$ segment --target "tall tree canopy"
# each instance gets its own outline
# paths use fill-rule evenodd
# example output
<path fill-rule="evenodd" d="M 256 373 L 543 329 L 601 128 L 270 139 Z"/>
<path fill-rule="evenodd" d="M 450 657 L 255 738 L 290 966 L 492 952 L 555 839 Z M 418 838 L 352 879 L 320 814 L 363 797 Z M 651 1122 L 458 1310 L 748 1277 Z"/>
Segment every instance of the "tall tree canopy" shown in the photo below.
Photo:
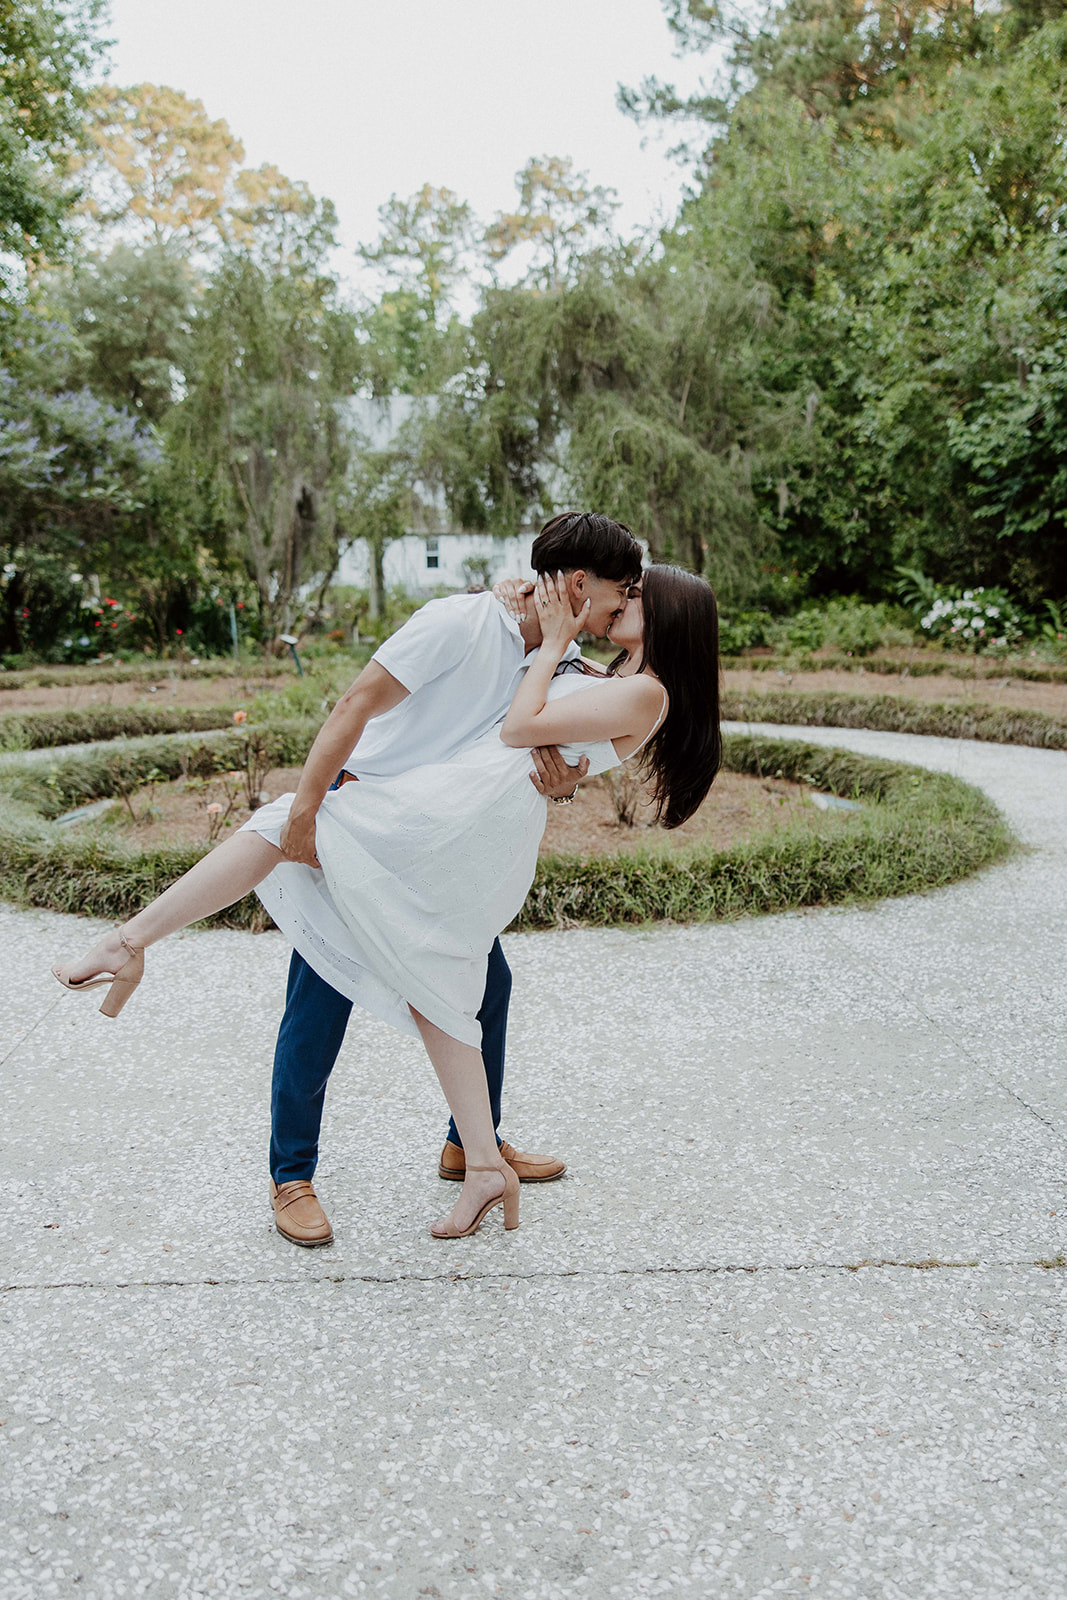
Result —
<path fill-rule="evenodd" d="M 83 137 L 83 112 L 89 91 L 90 77 L 102 47 L 98 30 L 105 0 L 3 0 L 0 10 L 0 288 L 11 288 L 21 261 L 60 248 L 64 223 L 75 197 L 69 178 L 70 161 Z"/>

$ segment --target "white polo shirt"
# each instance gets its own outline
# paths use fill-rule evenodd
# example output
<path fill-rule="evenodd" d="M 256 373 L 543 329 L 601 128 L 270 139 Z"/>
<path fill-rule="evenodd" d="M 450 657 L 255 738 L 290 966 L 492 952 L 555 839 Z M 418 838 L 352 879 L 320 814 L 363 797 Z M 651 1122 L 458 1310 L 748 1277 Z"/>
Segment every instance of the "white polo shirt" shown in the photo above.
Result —
<path fill-rule="evenodd" d="M 426 602 L 372 657 L 410 692 L 396 708 L 369 721 L 345 768 L 359 776 L 392 776 L 421 764 L 443 762 L 502 719 L 525 671 L 538 652 L 527 653 L 517 624 L 491 592 L 451 596 Z M 579 655 L 578 645 L 571 645 L 566 655 Z"/>

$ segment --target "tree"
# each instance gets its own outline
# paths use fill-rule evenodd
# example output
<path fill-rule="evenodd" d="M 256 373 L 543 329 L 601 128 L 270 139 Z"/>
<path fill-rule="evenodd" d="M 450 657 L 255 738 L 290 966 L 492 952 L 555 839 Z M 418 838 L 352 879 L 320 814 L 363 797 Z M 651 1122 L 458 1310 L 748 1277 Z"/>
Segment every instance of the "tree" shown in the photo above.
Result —
<path fill-rule="evenodd" d="M 376 451 L 355 445 L 349 480 L 353 507 L 347 529 L 352 541 L 363 540 L 368 553 L 368 615 L 375 622 L 384 615 L 385 595 L 384 559 L 388 545 L 406 536 L 418 514 L 419 504 L 413 481 L 416 469 L 410 453 L 398 440 L 390 449 Z"/>
<path fill-rule="evenodd" d="M 204 517 L 223 521 L 257 592 L 262 628 L 267 635 L 290 620 L 293 593 L 316 572 L 332 564 L 347 499 L 345 476 L 348 451 L 337 402 L 351 390 L 358 361 L 353 317 L 339 302 L 336 283 L 315 254 L 299 254 L 284 265 L 263 265 L 247 251 L 227 251 L 206 289 L 195 321 L 189 395 L 174 415 L 174 444 L 197 474 Z"/>
<path fill-rule="evenodd" d="M 755 342 L 757 380 L 797 419 L 778 457 L 753 474 L 753 491 L 764 522 L 776 532 L 784 561 L 820 591 L 891 592 L 897 562 L 919 563 L 944 582 L 1004 582 L 1030 603 L 1067 588 L 1061 470 L 1054 440 L 1063 418 L 1058 310 L 1063 183 L 1057 131 L 1067 108 L 1067 38 L 1059 4 L 976 11 L 953 3 L 888 6 L 839 0 L 787 0 L 754 25 L 699 0 L 671 0 L 668 12 L 682 42 L 698 50 L 729 36 L 733 79 L 706 115 L 700 188 L 665 241 L 665 261 L 682 275 L 696 262 L 769 300 L 771 336 Z M 640 114 L 697 112 L 661 85 L 634 107 Z"/>
<path fill-rule="evenodd" d="M 407 200 L 394 196 L 378 209 L 382 232 L 376 244 L 360 246 L 359 254 L 366 263 L 379 266 L 389 278 L 415 294 L 426 310 L 430 326 L 437 327 L 451 290 L 467 268 L 475 237 L 475 225 L 470 206 L 448 189 L 426 185 Z"/>
<path fill-rule="evenodd" d="M 118 228 L 134 243 L 162 246 L 176 240 L 185 250 L 215 240 L 232 179 L 244 156 L 243 147 L 223 119 L 210 120 L 201 102 L 165 86 L 143 83 L 124 88 L 104 83 L 95 90 L 91 102 L 92 149 L 83 162 L 84 211 L 103 231 Z"/>
<path fill-rule="evenodd" d="M 83 575 L 104 566 L 129 527 L 139 519 L 149 501 L 161 454 L 157 440 L 141 423 L 84 389 L 56 393 L 28 388 L 11 373 L 0 368 L 0 545 L 4 551 L 2 597 L 0 604 L 0 651 L 49 646 L 57 627 L 73 620 L 81 592 L 71 573 Z"/>
<path fill-rule="evenodd" d="M 74 269 L 42 285 L 42 297 L 63 317 L 79 343 L 71 364 L 76 377 L 99 395 L 158 424 L 180 394 L 188 355 L 194 285 L 188 266 L 173 246 L 149 245 L 141 251 L 120 243 L 106 257 L 83 260 Z"/>
<path fill-rule="evenodd" d="M 513 213 L 501 213 L 487 231 L 487 241 L 492 261 L 502 261 L 514 251 L 527 245 L 530 259 L 526 274 L 527 282 L 555 290 L 573 276 L 581 256 L 595 239 L 607 243 L 607 230 L 617 206 L 613 190 L 598 186 L 590 187 L 587 174 L 576 172 L 570 159 L 546 156 L 531 159 L 516 176 L 520 204 Z"/>
<path fill-rule="evenodd" d="M 730 597 L 749 597 L 760 587 L 762 562 L 774 547 L 752 490 L 753 473 L 766 470 L 790 425 L 789 408 L 760 384 L 756 357 L 769 315 L 766 296 L 747 296 L 694 262 L 684 274 L 648 257 L 636 262 L 624 253 L 587 262 L 573 284 L 551 291 L 495 290 L 474 320 L 474 345 L 465 389 L 454 386 L 423 427 L 424 478 L 442 482 L 454 516 L 464 526 L 505 533 L 564 504 L 588 504 L 628 521 L 648 539 L 653 554 L 708 573 Z"/>
<path fill-rule="evenodd" d="M 67 179 L 70 160 L 83 136 L 83 113 L 90 73 L 102 46 L 97 33 L 104 0 L 75 0 L 66 4 L 42 0 L 6 0 L 0 8 L 0 242 L 0 286 L 12 287 L 17 263 L 62 249 L 65 222 L 75 195 Z"/>

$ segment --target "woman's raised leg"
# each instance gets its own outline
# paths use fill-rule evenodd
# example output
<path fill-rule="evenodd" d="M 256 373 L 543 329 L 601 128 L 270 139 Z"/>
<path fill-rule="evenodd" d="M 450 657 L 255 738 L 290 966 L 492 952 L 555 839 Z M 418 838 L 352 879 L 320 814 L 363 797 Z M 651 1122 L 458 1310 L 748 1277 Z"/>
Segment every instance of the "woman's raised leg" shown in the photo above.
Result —
<path fill-rule="evenodd" d="M 168 935 L 238 901 L 285 859 L 280 850 L 257 833 L 242 831 L 214 849 L 122 927 L 108 933 L 81 958 L 66 967 L 54 969 L 61 982 L 81 986 L 102 973 L 116 973 L 131 960 L 131 952 L 138 952 Z"/>
<path fill-rule="evenodd" d="M 466 1156 L 466 1173 L 463 1188 L 451 1213 L 430 1229 L 438 1237 L 452 1237 L 467 1230 L 489 1203 L 503 1198 L 506 1228 L 517 1226 L 519 1182 L 500 1155 L 491 1113 L 484 1063 L 478 1050 L 451 1037 L 410 1007 L 456 1124 Z"/>

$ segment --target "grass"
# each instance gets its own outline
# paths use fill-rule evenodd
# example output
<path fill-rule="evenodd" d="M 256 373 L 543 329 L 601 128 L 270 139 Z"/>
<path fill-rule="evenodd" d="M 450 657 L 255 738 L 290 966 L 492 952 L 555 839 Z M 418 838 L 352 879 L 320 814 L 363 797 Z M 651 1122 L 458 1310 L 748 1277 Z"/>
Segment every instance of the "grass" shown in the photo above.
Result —
<path fill-rule="evenodd" d="M 1067 749 L 1067 721 L 1036 710 L 1030 711 L 999 706 L 923 702 L 904 696 L 859 694 L 779 689 L 752 691 L 726 689 L 723 696 L 722 713 L 724 720 L 884 730 L 1058 749 Z"/>
<path fill-rule="evenodd" d="M 862 812 L 815 813 L 724 852 L 700 844 L 676 850 L 656 847 L 625 857 L 545 856 L 515 929 L 702 921 L 821 905 L 864 902 L 944 886 L 1002 858 L 1015 847 L 1005 821 L 982 793 L 949 776 L 789 740 L 732 736 L 726 740 L 726 767 L 735 771 L 793 779 L 865 803 Z M 129 788 L 153 775 L 205 774 L 241 764 L 249 735 L 267 741 L 274 765 L 300 763 L 316 730 L 309 720 L 295 720 L 197 739 L 143 739 L 68 756 L 54 762 L 12 763 L 0 775 L 0 897 L 19 904 L 116 919 L 129 916 L 205 853 L 203 846 L 137 848 L 89 830 L 72 835 L 48 821 L 72 806 Z M 259 928 L 267 924 L 257 901 L 250 897 L 212 919 L 216 926 Z"/>

